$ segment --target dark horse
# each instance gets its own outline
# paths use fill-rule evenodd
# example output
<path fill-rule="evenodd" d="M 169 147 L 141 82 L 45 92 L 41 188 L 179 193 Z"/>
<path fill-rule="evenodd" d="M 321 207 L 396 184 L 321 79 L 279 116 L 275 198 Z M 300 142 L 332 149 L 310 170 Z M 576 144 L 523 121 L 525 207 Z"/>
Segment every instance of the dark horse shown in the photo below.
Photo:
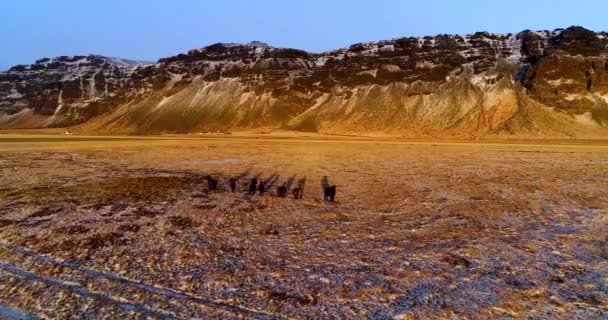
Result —
<path fill-rule="evenodd" d="M 335 186 L 327 187 L 324 190 L 324 200 L 327 201 L 334 202 L 334 200 L 336 193 L 336 186 L 334 185 Z"/>
<path fill-rule="evenodd" d="M 283 185 L 278 187 L 277 192 L 278 197 L 279 197 L 283 198 L 287 196 L 287 194 L 288 190 L 286 185 L 284 183 Z"/>
<path fill-rule="evenodd" d="M 251 180 L 249 187 L 249 195 L 255 195 L 257 188 L 258 180 L 254 178 L 254 179 Z"/>
<path fill-rule="evenodd" d="M 336 194 L 336 186 L 334 185 L 330 185 L 329 182 L 327 175 L 321 178 L 321 185 L 324 191 L 324 201 L 329 201 L 333 202 Z"/>
<path fill-rule="evenodd" d="M 231 178 L 229 182 L 230 184 L 231 192 L 234 193 L 236 192 L 237 184 L 237 180 L 235 178 Z"/>
<path fill-rule="evenodd" d="M 210 175 L 208 175 L 204 178 L 207 180 L 208 184 L 209 190 L 213 191 L 217 190 L 218 180 L 213 179 Z"/>

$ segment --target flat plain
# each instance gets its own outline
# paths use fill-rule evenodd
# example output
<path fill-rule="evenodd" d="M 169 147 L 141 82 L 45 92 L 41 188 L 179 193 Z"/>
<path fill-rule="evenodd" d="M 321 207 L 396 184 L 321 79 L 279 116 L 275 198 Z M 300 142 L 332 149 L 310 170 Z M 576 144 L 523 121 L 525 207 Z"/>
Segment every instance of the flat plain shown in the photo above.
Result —
<path fill-rule="evenodd" d="M 81 319 L 157 318 L 368 319 L 554 319 L 608 319 L 608 141 L 405 141 L 394 139 L 315 136 L 272 136 L 244 134 L 229 136 L 122 136 L 100 137 L 0 134 L 0 316 Z M 304 199 L 276 198 L 276 187 L 285 183 L 291 188 L 304 185 Z M 321 184 L 323 176 L 338 188 L 335 202 L 324 202 Z M 247 195 L 247 186 L 253 177 L 267 184 L 266 195 Z M 208 174 L 219 181 L 219 191 L 210 191 L 204 177 Z M 239 178 L 238 193 L 229 192 L 229 178 Z"/>

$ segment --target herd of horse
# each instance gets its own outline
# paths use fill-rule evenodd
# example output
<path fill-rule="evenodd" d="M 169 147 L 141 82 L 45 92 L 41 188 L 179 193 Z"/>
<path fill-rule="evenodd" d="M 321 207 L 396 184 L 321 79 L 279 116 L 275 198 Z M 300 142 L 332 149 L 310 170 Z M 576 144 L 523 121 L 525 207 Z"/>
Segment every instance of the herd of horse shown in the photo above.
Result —
<path fill-rule="evenodd" d="M 267 183 L 258 181 L 258 178 L 250 178 L 248 187 L 247 194 L 252 196 L 258 194 L 262 197 L 266 191 Z M 324 195 L 324 200 L 327 201 L 334 202 L 337 186 L 329 184 L 327 177 L 324 177 L 320 180 Z M 303 199 L 305 180 L 305 178 L 299 182 L 297 186 L 291 189 L 294 199 Z M 288 183 L 284 183 L 276 188 L 276 196 L 283 198 L 287 197 L 289 190 Z M 209 174 L 205 178 L 206 182 L 207 180 L 209 191 L 218 191 L 219 180 L 212 178 Z M 239 179 L 235 178 L 230 178 L 228 181 L 230 186 L 230 190 L 233 194 L 237 192 L 238 182 Z"/>

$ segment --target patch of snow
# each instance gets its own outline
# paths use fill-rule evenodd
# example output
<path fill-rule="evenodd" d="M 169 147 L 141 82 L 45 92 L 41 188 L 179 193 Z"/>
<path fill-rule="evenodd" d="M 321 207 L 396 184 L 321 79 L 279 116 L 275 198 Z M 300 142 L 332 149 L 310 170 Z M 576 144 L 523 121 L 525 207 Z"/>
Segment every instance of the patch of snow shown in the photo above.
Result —
<path fill-rule="evenodd" d="M 63 90 L 60 90 L 58 95 L 58 99 L 57 102 L 58 106 L 55 112 L 56 115 L 60 109 L 63 105 L 63 100 L 62 98 Z"/>
<path fill-rule="evenodd" d="M 576 121 L 582 124 L 588 125 L 591 126 L 598 126 L 598 123 L 594 120 L 593 119 L 591 112 L 586 112 L 586 113 L 578 115 L 575 115 L 575 117 Z"/>
<path fill-rule="evenodd" d="M 395 50 L 395 46 L 393 45 L 385 45 L 381 47 L 379 51 L 382 52 L 394 52 Z"/>
<path fill-rule="evenodd" d="M 138 67 L 150 65 L 154 64 L 153 62 L 141 61 L 124 59 L 120 58 L 112 57 L 104 57 L 104 58 L 107 62 L 117 66 L 126 67 Z"/>
<path fill-rule="evenodd" d="M 383 69 L 389 72 L 397 72 L 401 71 L 401 68 L 399 66 L 395 65 L 394 65 L 388 64 L 390 65 L 386 65 L 382 66 L 382 70 Z"/>
<path fill-rule="evenodd" d="M 155 109 L 159 109 L 163 107 L 162 106 L 166 104 L 169 100 L 171 100 L 172 97 L 163 97 L 161 101 L 156 105 Z"/>
<path fill-rule="evenodd" d="M 306 111 L 314 110 L 317 109 L 329 100 L 330 96 L 330 94 L 328 93 L 323 93 L 321 96 L 316 99 L 316 103 L 310 108 Z"/>
<path fill-rule="evenodd" d="M 80 78 L 80 88 L 79 86 L 81 93 L 81 99 L 84 98 L 84 81 L 83 76 L 78 77 Z"/>
<path fill-rule="evenodd" d="M 418 47 L 421 48 L 424 46 L 425 41 L 426 40 L 422 38 L 418 38 Z"/>
<path fill-rule="evenodd" d="M 94 100 L 96 96 L 96 87 L 95 78 L 97 75 L 101 70 L 98 70 L 90 77 L 89 82 L 89 98 L 90 100 Z"/>
<path fill-rule="evenodd" d="M 498 75 L 489 75 L 485 74 L 481 73 L 483 74 L 476 74 L 471 76 L 470 78 L 470 82 L 476 86 L 482 88 L 486 87 L 490 82 L 494 82 L 496 80 L 497 76 Z"/>
<path fill-rule="evenodd" d="M 25 108 L 14 114 L 9 115 L 5 113 L 0 111 L 0 123 L 5 123 L 10 122 L 29 115 L 34 114 L 34 109 L 29 108 Z"/>
<path fill-rule="evenodd" d="M 551 85 L 551 86 L 558 87 L 565 84 L 577 84 L 577 81 L 573 79 L 565 79 L 561 78 L 563 79 L 551 80 L 550 80 L 545 81 Z"/>
<path fill-rule="evenodd" d="M 508 39 L 505 44 L 507 49 L 512 53 L 504 59 L 506 60 L 506 61 L 513 64 L 517 64 L 521 62 L 523 56 L 521 53 L 522 41 L 518 39 L 516 35 L 511 35 Z"/>
<path fill-rule="evenodd" d="M 17 90 L 11 88 L 10 93 L 6 98 L 11 99 L 19 99 L 24 97 L 24 94 L 19 93 Z"/>
<path fill-rule="evenodd" d="M 377 77 L 377 69 L 373 69 L 375 70 L 367 70 L 359 72 L 356 74 L 361 76 L 364 75 L 372 75 L 374 78 Z M 319 84 L 321 83 L 319 82 L 318 82 Z"/>
<path fill-rule="evenodd" d="M 432 68 L 434 65 L 434 63 L 429 61 L 424 60 L 426 61 L 417 61 L 416 64 L 416 68 L 422 69 L 427 68 Z"/>
<path fill-rule="evenodd" d="M 325 66 L 330 57 L 327 56 L 320 56 L 322 57 L 318 57 L 314 62 L 314 66 L 319 67 Z"/>
<path fill-rule="evenodd" d="M 583 99 L 587 98 L 587 96 L 576 94 L 568 94 L 564 99 L 568 101 L 580 100 Z"/>
<path fill-rule="evenodd" d="M 183 78 L 183 74 L 178 74 L 170 73 L 170 79 L 168 83 L 168 86 L 172 86 L 176 83 L 182 80 Z"/>
<path fill-rule="evenodd" d="M 607 105 L 608 103 L 608 95 L 602 95 L 600 96 L 599 96 Z"/>

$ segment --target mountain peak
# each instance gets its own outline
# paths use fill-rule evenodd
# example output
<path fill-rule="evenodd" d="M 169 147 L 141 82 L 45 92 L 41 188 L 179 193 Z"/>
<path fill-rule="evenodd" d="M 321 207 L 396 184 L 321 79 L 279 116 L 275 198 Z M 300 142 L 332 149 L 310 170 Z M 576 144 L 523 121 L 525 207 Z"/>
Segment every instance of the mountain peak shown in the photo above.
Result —
<path fill-rule="evenodd" d="M 266 43 L 259 41 L 253 41 L 248 43 L 219 43 L 213 44 L 197 50 L 200 51 L 220 51 L 224 49 L 256 49 L 259 51 L 261 51 L 275 48 Z"/>
<path fill-rule="evenodd" d="M 267 48 L 272 48 L 272 46 L 271 46 L 266 43 L 259 41 L 253 41 L 246 44 L 246 46 L 262 47 Z"/>
<path fill-rule="evenodd" d="M 19 65 L 11 67 L 8 71 L 10 72 L 35 71 L 51 69 L 86 67 L 100 67 L 105 64 L 121 68 L 130 68 L 154 64 L 151 62 L 132 60 L 114 57 L 109 57 L 96 54 L 85 55 L 61 56 L 51 58 L 45 57 L 36 60 L 33 64 L 25 65 Z"/>

